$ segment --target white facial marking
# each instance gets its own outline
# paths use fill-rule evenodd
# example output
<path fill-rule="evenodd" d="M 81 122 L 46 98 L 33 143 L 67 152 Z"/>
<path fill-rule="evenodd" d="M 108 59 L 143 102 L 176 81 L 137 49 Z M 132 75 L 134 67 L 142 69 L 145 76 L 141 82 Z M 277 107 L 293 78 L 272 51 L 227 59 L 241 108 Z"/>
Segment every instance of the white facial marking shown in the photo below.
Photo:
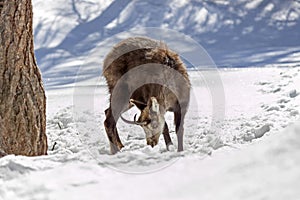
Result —
<path fill-rule="evenodd" d="M 152 111 L 156 113 L 159 113 L 159 105 L 156 98 L 152 97 L 151 99 L 152 103 Z"/>

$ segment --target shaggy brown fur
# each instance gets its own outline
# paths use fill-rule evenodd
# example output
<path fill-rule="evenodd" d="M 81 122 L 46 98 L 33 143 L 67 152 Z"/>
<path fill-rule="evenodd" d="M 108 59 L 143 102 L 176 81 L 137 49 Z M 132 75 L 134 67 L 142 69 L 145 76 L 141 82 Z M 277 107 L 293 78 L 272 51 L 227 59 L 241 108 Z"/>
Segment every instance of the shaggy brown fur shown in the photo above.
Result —
<path fill-rule="evenodd" d="M 168 48 L 164 43 L 144 37 L 134 37 L 123 40 L 115 46 L 113 48 L 104 61 L 103 74 L 106 79 L 110 95 L 110 107 L 105 111 L 106 117 L 104 124 L 110 142 L 111 152 L 113 154 L 120 150 L 123 146 L 119 137 L 116 126 L 116 122 L 123 112 L 128 109 L 128 105 L 129 99 L 136 100 L 135 105 L 141 110 L 141 114 L 138 120 L 140 122 L 145 122 L 150 121 L 148 127 L 141 127 L 154 131 L 154 123 L 156 118 L 160 123 L 164 123 L 162 131 L 167 147 L 172 143 L 169 133 L 168 127 L 164 120 L 163 114 L 168 111 L 174 112 L 174 122 L 176 126 L 176 132 L 178 140 L 178 151 L 183 151 L 183 125 L 184 117 L 186 113 L 189 101 L 190 83 L 186 69 L 179 56 Z M 141 74 L 135 74 L 124 79 L 124 75 L 137 67 L 144 66 L 148 66 L 148 75 L 142 79 L 146 82 L 142 86 L 135 88 L 136 80 Z M 151 98 L 156 98 L 159 105 L 160 112 L 155 117 L 151 109 L 152 103 Z M 157 144 L 160 133 L 153 134 L 153 138 L 147 138 L 147 144 L 153 146 Z M 112 94 L 114 93 L 120 99 L 119 108 L 112 108 Z M 153 80 L 159 80 L 159 82 L 171 82 L 174 87 L 170 88 L 162 84 L 153 83 Z M 181 76 L 183 81 L 172 80 L 174 70 Z M 117 92 L 113 90 L 123 77 L 122 83 Z M 130 91 L 128 95 L 124 94 L 128 91 Z M 155 71 L 155 69 L 162 69 Z"/>

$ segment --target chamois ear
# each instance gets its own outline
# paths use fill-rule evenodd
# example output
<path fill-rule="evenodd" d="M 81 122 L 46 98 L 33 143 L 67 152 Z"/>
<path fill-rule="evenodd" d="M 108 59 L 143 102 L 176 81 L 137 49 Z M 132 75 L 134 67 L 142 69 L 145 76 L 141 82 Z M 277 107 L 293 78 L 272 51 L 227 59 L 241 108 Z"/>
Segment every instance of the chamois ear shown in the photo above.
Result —
<path fill-rule="evenodd" d="M 151 97 L 151 111 L 155 113 L 159 113 L 159 105 L 157 99 L 155 97 Z"/>

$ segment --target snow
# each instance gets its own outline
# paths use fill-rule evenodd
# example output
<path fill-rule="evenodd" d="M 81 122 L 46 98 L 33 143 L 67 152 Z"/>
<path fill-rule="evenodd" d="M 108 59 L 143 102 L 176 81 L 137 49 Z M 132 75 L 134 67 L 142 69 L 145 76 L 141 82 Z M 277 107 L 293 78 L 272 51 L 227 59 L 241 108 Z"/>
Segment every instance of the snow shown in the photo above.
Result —
<path fill-rule="evenodd" d="M 33 0 L 35 45 L 37 61 L 43 72 L 43 77 L 47 80 L 57 76 L 68 75 L 68 81 L 73 83 L 80 64 L 66 67 L 64 64 L 77 60 L 86 61 L 91 52 L 98 50 L 98 58 L 102 59 L 113 44 L 130 35 L 138 35 L 142 32 L 147 35 L 152 34 L 153 37 L 155 31 L 144 27 L 152 28 L 169 29 L 187 35 L 200 44 L 212 58 L 218 67 L 251 67 L 300 65 L 299 56 L 300 48 L 299 32 L 300 2 L 295 0 L 275 1 L 262 0 L 248 1 L 243 0 L 231 1 L 226 0 L 210 1 L 194 1 L 189 0 L 179 1 L 172 0 L 155 2 L 138 0 L 134 1 L 104 1 L 90 0 L 80 1 L 76 0 L 66 1 Z M 155 38 L 170 41 L 170 36 L 160 30 Z M 175 44 L 181 48 L 188 49 L 190 45 Z M 55 73 L 53 68 L 59 68 L 59 73 Z M 179 39 L 174 37 L 172 42 L 176 43 Z M 96 78 L 96 72 L 88 75 Z M 99 52 L 99 45 L 103 46 Z M 181 34 L 180 39 L 184 37 Z"/>
<path fill-rule="evenodd" d="M 293 1 L 242 0 L 234 1 L 223 0 L 213 1 L 163 1 L 159 2 L 141 1 L 98 1 L 94 0 L 76 1 L 58 1 L 33 0 L 35 44 L 37 62 L 41 69 L 46 90 L 47 102 L 47 132 L 49 149 L 47 156 L 31 157 L 11 155 L 0 158 L 0 200 L 22 199 L 111 199 L 115 198 L 130 199 L 225 199 L 278 200 L 285 199 L 296 200 L 300 199 L 299 187 L 300 183 L 300 134 L 300 102 L 299 15 L 299 1 Z M 108 92 L 101 71 L 102 60 L 113 44 L 131 35 L 145 35 L 166 41 L 169 47 L 177 51 L 188 64 L 192 87 L 190 107 L 185 120 L 184 151 L 178 153 L 172 113 L 167 113 L 166 118 L 174 146 L 167 152 L 162 136 L 155 149 L 146 145 L 144 133 L 140 127 L 126 124 L 120 120 L 117 125 L 124 147 L 121 152 L 115 155 L 110 155 L 108 141 L 103 124 L 105 118 L 104 111 L 108 105 Z M 140 111 L 134 108 L 123 115 L 129 119 Z"/>
<path fill-rule="evenodd" d="M 300 100 L 299 96 L 293 97 L 289 95 L 300 83 L 300 68 L 295 68 L 261 68 L 227 69 L 218 72 L 222 79 L 226 98 L 226 112 L 224 120 L 220 125 L 222 132 L 212 132 L 211 123 L 211 98 L 203 99 L 196 97 L 198 109 L 189 109 L 187 116 L 184 143 L 185 151 L 181 153 L 174 151 L 167 152 L 162 139 L 155 149 L 145 145 L 144 134 L 140 128 L 125 124 L 120 120 L 118 124 L 121 139 L 125 145 L 124 150 L 116 155 L 109 155 L 109 147 L 102 124 L 104 119 L 104 110 L 107 105 L 107 92 L 105 87 L 98 86 L 95 93 L 90 93 L 90 97 L 94 97 L 97 107 L 91 106 L 79 109 L 74 109 L 74 102 L 77 97 L 72 87 L 47 91 L 48 110 L 47 131 L 49 143 L 48 156 L 32 157 L 17 156 L 11 155 L 0 159 L 0 196 L 4 199 L 60 199 L 64 198 L 79 199 L 91 199 L 95 198 L 110 199 L 117 195 L 125 199 L 155 198 L 162 199 L 239 199 L 298 199 L 300 195 L 298 188 L 300 177 L 299 136 L 300 128 L 299 113 Z M 206 86 L 201 84 L 196 77 L 198 72 L 190 71 L 195 94 L 208 92 Z M 268 105 L 273 105 L 279 108 L 270 110 Z M 172 139 L 176 141 L 175 133 L 171 133 Z M 168 114 L 167 119 L 171 122 L 172 116 Z M 281 88 L 274 93 L 274 88 Z M 174 131 L 174 125 L 169 129 Z M 193 101 L 191 106 L 197 104 Z M 196 115 L 194 110 L 199 110 Z M 88 90 L 82 91 L 91 91 L 87 85 Z"/>

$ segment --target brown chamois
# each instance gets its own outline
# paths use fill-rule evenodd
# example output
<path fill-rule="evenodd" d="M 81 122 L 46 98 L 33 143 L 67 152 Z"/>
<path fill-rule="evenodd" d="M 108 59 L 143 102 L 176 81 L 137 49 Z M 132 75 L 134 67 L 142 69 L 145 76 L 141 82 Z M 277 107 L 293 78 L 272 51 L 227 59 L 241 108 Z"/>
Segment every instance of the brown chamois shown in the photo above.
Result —
<path fill-rule="evenodd" d="M 105 110 L 106 117 L 104 124 L 108 137 L 110 143 L 111 153 L 114 154 L 120 150 L 123 146 L 118 134 L 116 126 L 117 120 L 120 118 L 127 123 L 139 125 L 143 128 L 146 135 L 147 144 L 153 146 L 157 145 L 162 132 L 167 148 L 173 144 L 170 137 L 168 127 L 164 117 L 165 113 L 169 111 L 174 113 L 174 120 L 178 142 L 178 151 L 183 151 L 184 118 L 188 107 L 190 95 L 190 83 L 186 68 L 178 55 L 167 47 L 165 43 L 144 37 L 131 37 L 116 44 L 106 57 L 104 61 L 103 70 L 103 74 L 106 79 L 110 95 L 110 103 L 109 108 Z M 132 106 L 136 106 L 141 112 L 140 116 L 132 121 L 123 118 L 121 114 L 131 108 Z"/>

